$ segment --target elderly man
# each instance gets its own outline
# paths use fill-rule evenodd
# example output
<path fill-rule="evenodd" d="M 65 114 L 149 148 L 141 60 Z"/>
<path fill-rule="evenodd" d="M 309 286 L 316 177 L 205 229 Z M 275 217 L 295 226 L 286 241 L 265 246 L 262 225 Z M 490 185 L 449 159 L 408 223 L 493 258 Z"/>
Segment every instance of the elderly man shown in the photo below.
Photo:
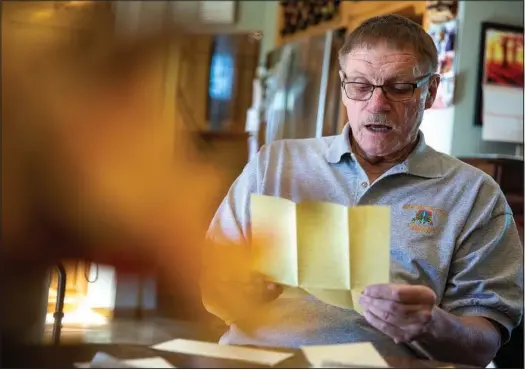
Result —
<path fill-rule="evenodd" d="M 211 256 L 202 283 L 203 301 L 207 309 L 227 322 L 230 326 L 220 343 L 287 347 L 371 341 L 382 354 L 393 356 L 426 356 L 437 360 L 478 365 L 487 365 L 522 317 L 522 248 L 509 206 L 497 184 L 486 174 L 454 158 L 435 151 L 426 144 L 420 128 L 424 111 L 432 106 L 440 80 L 437 74 L 437 50 L 430 36 L 417 24 L 400 16 L 388 15 L 367 20 L 349 35 L 340 52 L 342 99 L 347 111 L 348 123 L 339 136 L 309 139 L 279 141 L 262 148 L 258 156 L 247 165 L 228 193 L 211 224 L 209 238 L 216 249 L 222 244 L 235 242 L 246 247 L 250 242 L 250 193 L 288 198 L 296 202 L 316 200 L 352 206 L 361 205 L 390 205 L 392 214 L 391 253 L 391 284 L 367 286 L 359 298 L 365 314 L 325 304 L 307 293 L 287 288 L 282 289 L 258 279 L 248 286 L 218 276 Z M 440 215 L 423 225 L 414 222 L 417 213 L 424 210 Z"/>

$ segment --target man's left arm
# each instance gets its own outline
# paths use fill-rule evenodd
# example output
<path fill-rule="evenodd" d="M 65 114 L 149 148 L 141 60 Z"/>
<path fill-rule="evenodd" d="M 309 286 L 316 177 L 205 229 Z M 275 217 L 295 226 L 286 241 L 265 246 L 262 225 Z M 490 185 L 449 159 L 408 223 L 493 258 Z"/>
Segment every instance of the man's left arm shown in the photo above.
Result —
<path fill-rule="evenodd" d="M 461 359 L 467 359 L 473 364 L 486 366 L 494 357 L 501 345 L 507 342 L 514 327 L 518 325 L 522 317 L 523 309 L 523 248 L 511 213 L 505 201 L 505 212 L 492 216 L 485 225 L 480 225 L 470 232 L 457 249 L 449 271 L 449 279 L 440 307 L 433 310 L 427 333 L 418 340 L 419 344 L 435 357 L 444 360 L 453 360 L 459 363 Z"/>
<path fill-rule="evenodd" d="M 509 208 L 502 196 L 498 202 L 500 212 L 492 214 L 488 221 L 471 224 L 458 240 L 458 245 L 451 263 L 446 288 L 441 302 L 436 302 L 436 294 L 429 287 L 391 284 L 368 286 L 361 298 L 361 303 L 366 310 L 364 315 L 372 325 L 389 335 L 397 342 L 410 343 L 419 350 L 423 350 L 428 357 L 441 361 L 486 366 L 494 357 L 500 346 L 508 340 L 513 329 L 521 320 L 523 309 L 523 249 Z"/>

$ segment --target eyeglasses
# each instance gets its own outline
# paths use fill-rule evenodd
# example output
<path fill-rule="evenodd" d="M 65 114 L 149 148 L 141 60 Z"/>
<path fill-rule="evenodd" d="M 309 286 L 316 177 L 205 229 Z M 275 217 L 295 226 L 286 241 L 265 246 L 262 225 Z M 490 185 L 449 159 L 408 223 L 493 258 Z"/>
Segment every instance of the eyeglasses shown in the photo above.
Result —
<path fill-rule="evenodd" d="M 367 83 L 345 81 L 346 78 L 340 83 L 348 99 L 359 101 L 368 101 L 372 96 L 376 88 L 380 88 L 387 99 L 394 102 L 398 102 L 407 101 L 413 98 L 416 89 L 420 87 L 426 83 L 432 75 L 432 72 L 423 76 L 415 83 L 396 83 L 381 85 L 375 85 Z"/>

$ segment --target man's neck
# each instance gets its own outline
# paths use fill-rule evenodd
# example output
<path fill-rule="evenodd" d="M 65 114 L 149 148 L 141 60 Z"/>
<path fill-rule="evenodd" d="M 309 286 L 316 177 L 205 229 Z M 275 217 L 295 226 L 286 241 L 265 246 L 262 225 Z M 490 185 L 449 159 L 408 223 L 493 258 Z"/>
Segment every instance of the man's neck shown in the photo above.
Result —
<path fill-rule="evenodd" d="M 410 154 L 415 148 L 420 140 L 418 135 L 415 140 L 398 151 L 387 156 L 369 156 L 363 151 L 361 149 L 357 143 L 351 138 L 352 149 L 359 163 L 367 175 L 370 183 L 371 184 L 391 168 L 407 159 Z"/>

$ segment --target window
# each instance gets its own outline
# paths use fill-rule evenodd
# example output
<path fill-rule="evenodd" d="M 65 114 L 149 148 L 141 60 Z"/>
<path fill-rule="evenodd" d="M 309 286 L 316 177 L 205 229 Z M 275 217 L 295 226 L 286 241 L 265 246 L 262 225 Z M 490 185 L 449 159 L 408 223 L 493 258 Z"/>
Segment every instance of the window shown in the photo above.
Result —
<path fill-rule="evenodd" d="M 232 123 L 233 101 L 235 77 L 235 39 L 230 35 L 218 35 L 213 40 L 211 53 L 208 86 L 208 98 L 207 119 L 211 130 L 220 131 L 227 129 Z"/>
<path fill-rule="evenodd" d="M 233 83 L 234 81 L 234 65 L 232 56 L 225 52 L 212 53 L 212 58 L 210 68 L 209 95 L 210 99 L 227 100 L 231 99 Z"/>

